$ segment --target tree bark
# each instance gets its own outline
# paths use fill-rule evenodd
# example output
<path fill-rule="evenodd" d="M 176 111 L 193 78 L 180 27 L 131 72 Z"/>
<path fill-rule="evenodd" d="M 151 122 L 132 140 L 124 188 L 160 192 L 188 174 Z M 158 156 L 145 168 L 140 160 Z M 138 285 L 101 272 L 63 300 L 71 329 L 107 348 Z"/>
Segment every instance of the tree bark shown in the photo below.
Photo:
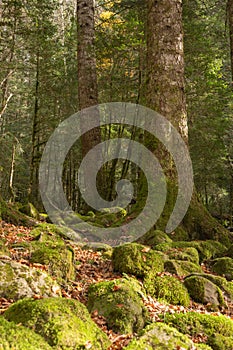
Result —
<path fill-rule="evenodd" d="M 148 10 L 147 35 L 147 59 L 148 79 L 147 102 L 148 106 L 168 119 L 180 133 L 188 146 L 188 131 L 186 105 L 184 87 L 184 62 L 183 39 L 182 16 L 182 0 L 147 0 Z M 230 243 L 230 234 L 218 222 L 213 219 L 204 206 L 198 199 L 195 190 L 188 211 L 182 223 L 182 227 L 188 232 L 190 238 L 195 239 L 217 239 L 226 244 Z M 161 216 L 155 226 L 163 230 L 175 204 L 177 192 L 176 187 L 176 171 L 173 162 L 165 149 L 156 143 L 152 150 L 165 168 L 165 172 L 168 178 L 168 186 L 167 203 Z"/>

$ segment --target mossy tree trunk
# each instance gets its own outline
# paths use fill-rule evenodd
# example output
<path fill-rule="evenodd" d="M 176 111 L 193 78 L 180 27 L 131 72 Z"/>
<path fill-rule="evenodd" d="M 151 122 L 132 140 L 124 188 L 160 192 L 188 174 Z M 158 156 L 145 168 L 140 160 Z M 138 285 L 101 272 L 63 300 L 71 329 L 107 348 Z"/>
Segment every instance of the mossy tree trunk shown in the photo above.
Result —
<path fill-rule="evenodd" d="M 147 105 L 168 119 L 180 133 L 188 146 L 188 128 L 184 84 L 184 62 L 183 39 L 182 16 L 182 0 L 148 0 L 147 45 L 147 67 L 148 71 L 147 90 Z M 189 233 L 190 238 L 203 239 L 217 239 L 226 243 L 229 232 L 226 230 L 214 220 L 201 202 L 199 202 L 197 193 L 194 191 L 189 209 L 182 223 L 183 228 Z M 157 228 L 164 229 L 169 218 L 176 201 L 177 187 L 176 183 L 177 177 L 175 166 L 170 156 L 164 147 L 155 142 L 151 145 L 151 149 L 160 161 L 168 178 L 168 186 L 167 203 L 160 219 L 156 224 Z"/>

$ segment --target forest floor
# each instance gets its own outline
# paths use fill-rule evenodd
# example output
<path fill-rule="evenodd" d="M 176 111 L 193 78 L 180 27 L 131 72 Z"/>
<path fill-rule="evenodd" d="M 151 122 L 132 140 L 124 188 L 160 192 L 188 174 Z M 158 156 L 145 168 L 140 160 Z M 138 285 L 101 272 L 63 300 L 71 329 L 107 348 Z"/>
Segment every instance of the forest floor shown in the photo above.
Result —
<path fill-rule="evenodd" d="M 76 280 L 71 282 L 61 290 L 63 298 L 70 298 L 78 300 L 86 305 L 87 299 L 87 292 L 90 284 L 102 281 L 107 281 L 122 277 L 122 275 L 113 271 L 111 260 L 104 259 L 101 252 L 96 252 L 92 250 L 84 250 L 78 245 L 70 243 L 74 251 L 76 260 L 80 262 L 76 267 Z M 164 322 L 160 315 L 167 313 L 172 313 L 193 311 L 201 313 L 216 315 L 217 316 L 222 314 L 233 319 L 233 304 L 228 300 L 226 300 L 226 306 L 217 312 L 208 312 L 208 305 L 204 305 L 191 301 L 189 307 L 165 304 L 149 296 L 143 299 L 144 304 L 147 308 L 153 321 L 158 322 Z M 31 241 L 35 238 L 30 234 L 31 229 L 27 227 L 13 225 L 0 220 L 0 238 L 6 239 L 6 245 L 11 247 L 11 244 Z M 130 334 L 118 334 L 107 328 L 105 320 L 102 316 L 98 315 L 98 311 L 94 311 L 91 316 L 95 322 L 107 335 L 112 343 L 108 350 L 119 350 L 128 344 L 134 335 Z M 44 271 L 48 270 L 47 265 L 35 264 L 29 263 L 29 252 L 20 253 L 18 249 L 10 248 L 11 256 L 8 258 L 28 266 L 35 267 Z M 4 298 L 0 298 L 0 314 L 4 313 L 14 300 L 8 300 Z M 205 342 L 205 337 L 201 334 L 197 334 L 192 340 L 196 343 Z M 212 273 L 204 263 L 201 266 L 204 272 Z M 35 294 L 34 298 L 38 299 L 42 297 Z M 160 274 L 172 274 L 164 272 Z"/>

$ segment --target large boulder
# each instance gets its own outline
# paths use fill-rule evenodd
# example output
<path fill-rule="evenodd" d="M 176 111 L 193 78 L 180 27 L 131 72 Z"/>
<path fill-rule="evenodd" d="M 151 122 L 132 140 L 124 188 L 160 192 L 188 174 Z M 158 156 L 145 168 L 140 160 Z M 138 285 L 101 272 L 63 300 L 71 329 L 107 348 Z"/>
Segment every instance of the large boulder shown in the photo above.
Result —
<path fill-rule="evenodd" d="M 188 350 L 194 349 L 194 344 L 186 335 L 179 333 L 176 329 L 169 326 L 163 323 L 155 323 L 146 327 L 144 331 L 136 338 L 133 339 L 126 348 L 128 350 L 151 350 L 156 349 L 161 350 L 186 349 L 190 349 Z"/>
<path fill-rule="evenodd" d="M 16 324 L 21 324 L 31 329 L 45 339 L 49 345 L 58 350 L 83 349 L 88 349 L 103 350 L 107 349 L 110 343 L 107 337 L 97 326 L 92 320 L 85 306 L 76 300 L 61 298 L 44 298 L 46 299 L 37 300 L 27 299 L 21 300 L 12 305 L 4 314 L 4 316 L 7 320 L 12 321 Z M 40 349 L 38 346 L 34 349 Z"/>
<path fill-rule="evenodd" d="M 150 248 L 137 243 L 128 243 L 115 247 L 113 251 L 112 260 L 114 271 L 122 273 L 131 274 L 136 276 L 142 278 L 149 275 L 152 276 L 156 275 L 157 272 L 162 272 L 164 269 L 164 261 L 166 260 L 166 256 L 162 252 L 155 251 Z"/>
<path fill-rule="evenodd" d="M 149 279 L 144 279 L 144 286 L 147 292 L 153 297 L 164 300 L 169 303 L 174 305 L 178 305 L 189 306 L 190 300 L 188 292 L 184 285 L 176 277 L 170 276 L 165 275 L 163 276 L 156 276 L 155 278 Z"/>
<path fill-rule="evenodd" d="M 10 261 L 0 260 L 0 297 L 4 297 L 8 299 L 18 300 L 27 297 L 33 297 L 34 295 L 47 296 L 58 296 L 61 292 L 57 282 L 52 279 L 46 272 L 39 270 L 35 268 L 30 268 L 27 266 L 14 261 Z"/>
<path fill-rule="evenodd" d="M 221 291 L 219 287 L 215 284 L 206 278 L 202 276 L 195 275 L 193 276 L 187 277 L 184 282 L 184 284 L 188 290 L 189 294 L 194 301 L 199 302 L 205 304 L 209 304 L 217 306 L 224 305 L 224 299 Z"/>
<path fill-rule="evenodd" d="M 25 327 L 20 324 L 16 324 L 13 322 L 9 322 L 0 315 L 0 349 L 5 350 L 11 349 L 18 350 L 34 350 L 38 349 L 43 350 L 53 350 L 46 341 L 42 337 L 31 330 Z"/>
<path fill-rule="evenodd" d="M 126 333 L 133 333 L 138 331 L 143 328 L 148 318 L 147 310 L 145 308 L 140 297 L 140 293 L 143 293 L 140 284 L 133 278 L 124 278 L 111 281 L 93 284 L 89 287 L 88 296 L 88 301 L 87 305 L 89 312 L 93 312 L 97 310 L 98 314 L 105 317 L 109 329 L 113 329 L 115 332 Z"/>

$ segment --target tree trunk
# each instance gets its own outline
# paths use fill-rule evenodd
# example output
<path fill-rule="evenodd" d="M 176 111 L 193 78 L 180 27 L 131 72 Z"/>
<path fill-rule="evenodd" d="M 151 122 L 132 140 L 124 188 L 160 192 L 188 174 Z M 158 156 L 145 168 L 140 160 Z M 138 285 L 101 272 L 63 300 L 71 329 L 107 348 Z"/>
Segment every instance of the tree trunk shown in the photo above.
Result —
<path fill-rule="evenodd" d="M 98 104 L 98 91 L 97 84 L 96 63 L 94 43 L 95 38 L 94 19 L 94 0 L 77 0 L 77 13 L 78 35 L 78 49 L 77 53 L 78 63 L 78 97 L 79 107 L 82 111 L 82 115 L 84 118 L 82 121 L 82 128 L 88 128 L 88 120 L 89 114 L 85 115 L 85 108 L 93 106 Z M 94 128 L 82 135 L 82 155 L 83 157 L 101 141 L 101 137 L 100 128 Z M 90 186 L 96 186 L 99 190 L 101 187 L 101 175 L 98 179 L 98 183 L 96 185 L 96 180 L 92 175 L 92 164 L 98 163 L 98 155 L 91 160 L 89 165 L 88 174 L 84 174 L 83 178 L 84 184 L 84 188 L 86 189 Z M 98 109 L 96 109 L 95 118 L 99 118 Z M 84 207 L 85 211 L 90 210 L 90 207 L 85 205 Z M 91 202 L 95 204 L 96 198 L 93 197 Z"/>
<path fill-rule="evenodd" d="M 187 145 L 188 143 L 188 132 L 186 106 L 184 87 L 184 62 L 183 39 L 182 16 L 182 0 L 148 0 L 147 45 L 147 59 L 148 79 L 147 102 L 148 106 L 168 119 L 180 133 Z M 190 238 L 197 239 L 217 239 L 229 245 L 229 232 L 226 230 L 213 219 L 206 209 L 203 204 L 199 202 L 196 192 L 194 192 L 189 209 L 182 223 L 183 228 L 188 232 Z M 164 148 L 155 143 L 152 150 L 159 159 L 165 170 L 168 180 L 168 187 L 167 202 L 162 215 L 156 224 L 156 227 L 164 230 L 169 217 L 175 204 L 177 192 L 176 183 L 177 176 L 174 164 L 167 152 Z"/>

